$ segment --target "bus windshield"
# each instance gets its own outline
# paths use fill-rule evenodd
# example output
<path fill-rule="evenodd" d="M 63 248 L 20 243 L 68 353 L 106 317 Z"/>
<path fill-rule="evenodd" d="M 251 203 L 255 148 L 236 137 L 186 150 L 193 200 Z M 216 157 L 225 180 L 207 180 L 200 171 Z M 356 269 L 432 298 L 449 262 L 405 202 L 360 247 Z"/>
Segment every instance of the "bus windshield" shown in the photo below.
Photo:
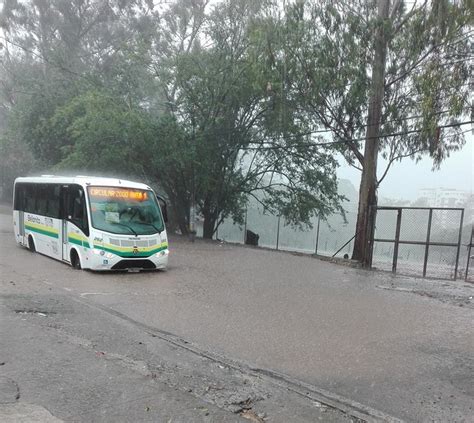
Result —
<path fill-rule="evenodd" d="M 164 230 L 164 225 L 160 210 L 156 199 L 152 191 L 137 189 L 113 187 L 93 186 L 89 186 L 88 190 L 90 205 L 92 226 L 96 229 L 118 234 L 143 235 L 148 235 L 158 233 Z"/>

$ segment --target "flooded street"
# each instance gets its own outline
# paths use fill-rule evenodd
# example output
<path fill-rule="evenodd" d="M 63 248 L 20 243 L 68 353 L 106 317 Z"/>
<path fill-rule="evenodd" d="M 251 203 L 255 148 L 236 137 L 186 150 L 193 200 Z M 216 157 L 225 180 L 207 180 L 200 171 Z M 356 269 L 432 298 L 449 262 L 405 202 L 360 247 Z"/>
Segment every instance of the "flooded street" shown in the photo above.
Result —
<path fill-rule="evenodd" d="M 4 306 L 8 309 L 12 296 L 37 295 L 44 299 L 60 294 L 69 300 L 88 304 L 132 324 L 172 336 L 199 350 L 236 363 L 237 367 L 284 379 L 323 397 L 324 393 L 337 404 L 353 407 L 364 406 L 373 416 L 392 417 L 408 421 L 472 421 L 474 392 L 473 326 L 474 318 L 473 300 L 474 286 L 461 281 L 449 282 L 394 278 L 389 274 L 364 271 L 323 261 L 310 257 L 214 242 L 198 241 L 191 243 L 183 239 L 170 239 L 170 266 L 166 272 L 123 274 L 76 271 L 62 263 L 17 247 L 12 236 L 10 215 L 1 213 L 1 291 Z M 130 341 L 125 333 L 116 346 L 118 350 Z"/>

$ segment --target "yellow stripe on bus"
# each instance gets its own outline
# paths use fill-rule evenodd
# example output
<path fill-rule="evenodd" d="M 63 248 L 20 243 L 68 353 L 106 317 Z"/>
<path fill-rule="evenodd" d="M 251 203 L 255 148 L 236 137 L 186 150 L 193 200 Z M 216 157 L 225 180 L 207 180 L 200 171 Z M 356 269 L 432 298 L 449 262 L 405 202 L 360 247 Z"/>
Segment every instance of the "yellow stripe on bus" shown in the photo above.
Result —
<path fill-rule="evenodd" d="M 132 252 L 134 251 L 134 247 L 122 247 L 108 243 L 99 242 L 95 242 L 93 247 L 102 247 L 122 252 Z M 167 242 L 163 242 L 163 243 L 147 247 L 137 247 L 138 251 L 143 252 L 147 252 L 152 251 L 158 248 L 165 248 L 169 247 Z"/>
<path fill-rule="evenodd" d="M 59 234 L 59 230 L 56 229 L 50 226 L 49 226 L 28 221 L 26 222 L 25 223 L 25 227 L 29 227 L 33 228 L 38 229 L 56 234 Z"/>

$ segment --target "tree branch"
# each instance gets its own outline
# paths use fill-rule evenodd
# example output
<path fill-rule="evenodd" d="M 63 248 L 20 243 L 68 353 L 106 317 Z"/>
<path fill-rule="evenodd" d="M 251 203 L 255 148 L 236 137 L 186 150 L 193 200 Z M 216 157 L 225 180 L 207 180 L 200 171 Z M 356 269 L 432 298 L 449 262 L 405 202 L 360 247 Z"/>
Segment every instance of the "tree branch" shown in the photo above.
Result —
<path fill-rule="evenodd" d="M 377 182 L 376 188 L 377 187 L 378 189 L 378 187 L 384 179 L 386 176 L 390 168 L 394 162 L 403 158 L 409 157 L 421 152 L 425 151 L 427 150 L 422 149 L 418 149 L 406 154 L 402 154 L 391 158 L 382 176 Z"/>

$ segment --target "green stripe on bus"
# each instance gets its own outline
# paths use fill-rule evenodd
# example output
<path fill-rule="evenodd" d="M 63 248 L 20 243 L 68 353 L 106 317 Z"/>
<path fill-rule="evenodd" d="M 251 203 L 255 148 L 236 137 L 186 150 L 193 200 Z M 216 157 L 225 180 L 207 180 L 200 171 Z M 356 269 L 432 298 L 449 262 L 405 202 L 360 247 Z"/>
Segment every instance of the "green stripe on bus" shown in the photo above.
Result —
<path fill-rule="evenodd" d="M 59 238 L 59 237 L 58 233 L 54 233 L 49 231 L 34 227 L 27 225 L 25 225 L 25 229 L 45 235 L 55 238 Z"/>
<path fill-rule="evenodd" d="M 90 244 L 86 241 L 81 241 L 81 240 L 70 237 L 68 237 L 68 242 L 81 246 L 88 248 L 90 248 Z"/>
<path fill-rule="evenodd" d="M 109 252 L 110 252 L 121 257 L 148 257 L 159 252 L 167 249 L 167 245 L 163 246 L 161 246 L 152 250 L 140 252 L 133 254 L 133 250 L 127 251 L 121 251 L 106 247 L 100 245 L 94 244 L 94 248 L 95 248 Z"/>

